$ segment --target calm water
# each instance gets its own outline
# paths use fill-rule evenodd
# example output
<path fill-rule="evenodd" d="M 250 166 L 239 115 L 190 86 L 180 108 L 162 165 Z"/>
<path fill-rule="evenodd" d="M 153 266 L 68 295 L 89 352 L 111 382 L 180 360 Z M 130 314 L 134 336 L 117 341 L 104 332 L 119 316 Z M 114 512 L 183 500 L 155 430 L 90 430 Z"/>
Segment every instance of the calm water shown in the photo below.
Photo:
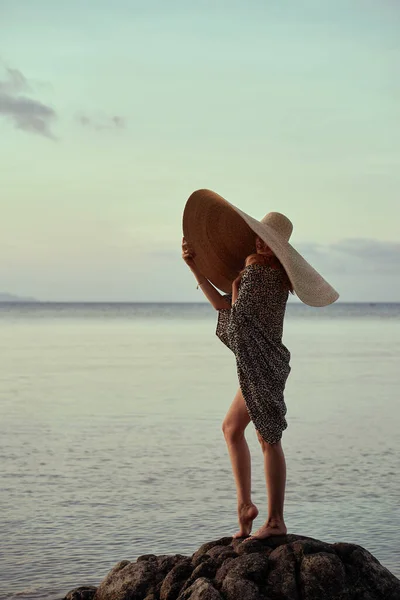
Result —
<path fill-rule="evenodd" d="M 1 536 L 0 559 L 0 599 L 46 599 L 62 597 L 70 588 L 85 584 L 97 584 L 117 561 L 150 552 L 191 554 L 203 542 L 236 532 L 234 485 L 220 425 L 238 386 L 233 356 L 215 336 L 216 311 L 205 305 L 0 305 L 0 446 L 2 481 L 0 493 Z M 400 441 L 399 363 L 400 347 L 400 305 L 337 305 L 321 310 L 293 304 L 289 306 L 284 340 L 292 353 L 292 372 L 287 385 L 288 427 L 283 439 L 288 465 L 286 515 L 289 531 L 331 541 L 349 541 L 363 545 L 396 575 L 400 577 L 400 488 L 399 465 Z M 253 456 L 254 502 L 265 509 L 265 496 L 261 454 L 255 434 L 250 425 L 248 437 Z M 261 510 L 257 526 L 266 514 Z"/>

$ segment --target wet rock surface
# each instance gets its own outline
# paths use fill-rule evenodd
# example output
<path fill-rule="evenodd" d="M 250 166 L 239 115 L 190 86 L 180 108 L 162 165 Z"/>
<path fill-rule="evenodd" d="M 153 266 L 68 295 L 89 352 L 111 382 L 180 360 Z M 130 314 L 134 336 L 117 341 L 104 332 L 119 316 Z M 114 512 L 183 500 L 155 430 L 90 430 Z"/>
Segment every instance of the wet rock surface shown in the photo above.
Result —
<path fill-rule="evenodd" d="M 142 555 L 134 562 L 122 561 L 111 570 L 98 587 L 80 587 L 68 593 L 64 600 L 386 600 L 400 600 L 400 581 L 366 550 L 358 545 L 345 543 L 330 544 L 314 539 L 297 535 L 287 535 L 261 541 L 225 538 L 203 544 L 191 557 L 180 555 Z"/>

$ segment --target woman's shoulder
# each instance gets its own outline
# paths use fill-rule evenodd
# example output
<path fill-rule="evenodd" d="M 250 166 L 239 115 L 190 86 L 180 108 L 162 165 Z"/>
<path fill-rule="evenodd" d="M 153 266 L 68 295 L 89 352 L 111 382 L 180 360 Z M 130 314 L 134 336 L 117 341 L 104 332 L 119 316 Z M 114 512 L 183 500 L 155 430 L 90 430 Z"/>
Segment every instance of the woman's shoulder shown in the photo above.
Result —
<path fill-rule="evenodd" d="M 270 265 L 269 265 L 256 262 L 249 264 L 244 268 L 241 283 L 249 287 L 256 287 L 261 286 L 264 288 L 269 282 L 275 278 L 274 274 L 272 272 L 273 270 Z"/>
<path fill-rule="evenodd" d="M 259 268 L 264 268 L 264 270 L 270 270 L 273 272 L 280 272 L 282 269 L 280 264 L 276 257 L 272 256 L 271 257 L 263 255 L 257 254 L 252 254 L 247 257 L 245 261 L 245 265 L 244 270 L 253 267 Z"/>
<path fill-rule="evenodd" d="M 256 264 L 265 265 L 265 261 L 263 257 L 259 254 L 255 253 L 248 256 L 245 261 L 245 268 Z"/>
<path fill-rule="evenodd" d="M 259 284 L 265 288 L 272 286 L 284 287 L 285 273 L 282 268 L 269 264 L 254 262 L 246 266 L 243 273 L 242 281 L 244 280 L 249 285 L 255 285 Z"/>
<path fill-rule="evenodd" d="M 258 262 L 251 262 L 245 266 L 244 271 L 243 269 L 244 274 L 246 273 L 250 274 L 251 273 L 257 273 L 264 274 L 266 273 L 275 271 L 275 269 L 269 264 Z"/>

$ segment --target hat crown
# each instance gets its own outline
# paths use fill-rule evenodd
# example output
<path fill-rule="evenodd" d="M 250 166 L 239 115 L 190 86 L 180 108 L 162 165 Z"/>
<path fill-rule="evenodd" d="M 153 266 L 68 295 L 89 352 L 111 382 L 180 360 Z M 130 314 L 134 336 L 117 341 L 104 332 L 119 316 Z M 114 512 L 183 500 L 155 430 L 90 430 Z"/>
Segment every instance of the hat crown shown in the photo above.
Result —
<path fill-rule="evenodd" d="M 284 215 L 280 213 L 276 212 L 270 212 L 261 219 L 261 223 L 270 227 L 283 238 L 288 241 L 290 237 L 293 230 L 293 225 L 291 221 Z"/>

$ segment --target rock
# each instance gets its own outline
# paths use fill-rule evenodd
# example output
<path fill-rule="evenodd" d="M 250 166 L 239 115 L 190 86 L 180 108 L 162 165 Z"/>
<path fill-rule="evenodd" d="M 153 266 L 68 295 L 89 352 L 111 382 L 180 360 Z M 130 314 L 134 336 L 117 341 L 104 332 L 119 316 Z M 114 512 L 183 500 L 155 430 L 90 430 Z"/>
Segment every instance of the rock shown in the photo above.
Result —
<path fill-rule="evenodd" d="M 229 600 L 240 600 L 243 598 L 250 600 L 262 600 L 264 596 L 266 576 L 268 571 L 268 554 L 263 552 L 257 552 L 259 553 L 245 554 L 229 561 L 226 568 L 224 564 L 219 571 L 216 580 L 220 585 L 225 597 Z M 224 574 L 224 567 L 226 570 Z"/>
<path fill-rule="evenodd" d="M 191 557 L 148 554 L 141 556 L 134 562 L 122 561 L 114 567 L 97 588 L 78 588 L 67 595 L 64 600 L 383 600 L 400 600 L 400 581 L 384 567 L 368 551 L 357 545 L 344 543 L 330 544 L 306 536 L 286 535 L 261 541 L 224 538 L 203 544 Z"/>
<path fill-rule="evenodd" d="M 124 561 L 117 564 L 100 584 L 94 597 L 94 600 L 130 600 L 135 599 L 151 600 L 152 596 L 158 600 L 160 595 L 160 591 L 163 584 L 168 575 L 181 562 L 187 562 L 188 558 L 180 555 L 169 556 L 165 555 L 156 556 L 154 555 L 148 555 L 137 562 Z M 166 596 L 164 600 L 172 600 L 172 596 Z"/>
<path fill-rule="evenodd" d="M 214 541 L 208 542 L 204 544 L 193 554 L 192 558 L 192 562 L 194 566 L 196 566 L 201 563 L 205 556 L 207 559 L 210 555 L 210 551 L 215 547 L 222 547 L 220 546 L 226 547 L 231 546 L 232 542 L 232 538 L 227 537 Z"/>
<path fill-rule="evenodd" d="M 223 600 L 219 592 L 213 587 L 212 582 L 208 579 L 203 577 L 199 577 L 194 583 L 179 596 L 179 600 Z"/>
<path fill-rule="evenodd" d="M 292 547 L 288 544 L 277 548 L 269 555 L 269 568 L 267 576 L 267 589 L 272 591 L 275 596 L 280 599 L 300 600 L 301 597 L 299 588 L 298 569 L 298 564 Z"/>
<path fill-rule="evenodd" d="M 388 570 L 383 567 L 375 557 L 366 550 L 358 545 L 348 544 L 333 544 L 332 546 L 343 562 L 345 566 L 347 579 L 352 590 L 359 590 L 358 594 L 364 594 L 365 600 L 380 598 L 387 600 L 400 600 L 399 581 Z M 397 581 L 397 586 L 393 583 Z"/>
<path fill-rule="evenodd" d="M 64 600 L 93 600 L 97 588 L 93 586 L 82 586 L 75 589 L 68 593 Z"/>
<path fill-rule="evenodd" d="M 223 592 L 224 596 L 227 600 L 264 600 L 265 596 L 261 595 L 257 587 L 254 583 L 247 580 L 235 579 L 230 579 L 228 576 L 224 581 L 222 587 Z"/>
<path fill-rule="evenodd" d="M 193 585 L 197 580 L 202 579 L 206 579 L 211 580 L 215 577 L 218 567 L 215 560 L 210 558 L 200 563 L 197 567 L 195 567 L 190 576 L 182 587 L 181 592 L 185 591 Z"/>
<path fill-rule="evenodd" d="M 305 596 L 311 598 L 319 598 L 325 595 L 331 600 L 348 600 L 349 596 L 347 590 L 348 588 L 346 578 L 345 568 L 339 557 L 331 553 L 320 552 L 313 554 L 304 556 L 300 569 L 300 586 Z"/>
<path fill-rule="evenodd" d="M 167 575 L 162 582 L 160 590 L 160 600 L 176 600 L 180 593 L 181 589 L 186 581 L 191 575 L 193 570 L 193 566 L 189 558 L 179 562 Z"/>

